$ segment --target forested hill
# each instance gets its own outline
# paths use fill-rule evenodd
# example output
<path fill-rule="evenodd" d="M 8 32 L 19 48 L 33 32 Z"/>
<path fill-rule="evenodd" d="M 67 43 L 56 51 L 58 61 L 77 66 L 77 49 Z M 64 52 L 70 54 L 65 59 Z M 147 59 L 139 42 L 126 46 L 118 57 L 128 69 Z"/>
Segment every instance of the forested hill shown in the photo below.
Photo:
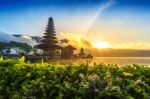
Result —
<path fill-rule="evenodd" d="M 150 50 L 140 50 L 136 49 L 138 50 L 134 49 L 103 49 L 89 48 L 85 48 L 85 52 L 87 53 L 91 53 L 93 56 L 98 57 L 150 57 Z M 28 44 L 33 46 L 40 42 L 40 41 L 42 38 L 38 36 L 34 36 L 20 35 L 13 35 L 8 33 L 2 32 L 0 30 L 0 41 L 3 42 L 15 41 L 18 42 L 28 43 Z M 76 48 L 79 49 L 81 48 Z"/>
<path fill-rule="evenodd" d="M 140 50 L 136 49 L 138 50 L 134 49 L 88 49 L 85 51 L 91 52 L 89 53 L 93 53 L 91 54 L 97 57 L 150 57 L 150 50 Z"/>
<path fill-rule="evenodd" d="M 0 31 L 0 41 L 3 42 L 16 41 L 17 42 L 28 43 L 28 44 L 33 46 L 40 42 L 41 38 L 42 37 L 36 36 L 22 35 L 15 35 L 7 33 Z"/>

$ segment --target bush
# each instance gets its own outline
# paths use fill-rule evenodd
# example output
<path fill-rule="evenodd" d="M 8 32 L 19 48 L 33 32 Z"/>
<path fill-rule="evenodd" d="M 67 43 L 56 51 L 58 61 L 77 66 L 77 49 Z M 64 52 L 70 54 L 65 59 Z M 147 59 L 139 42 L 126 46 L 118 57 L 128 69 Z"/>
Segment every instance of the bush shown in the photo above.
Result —
<path fill-rule="evenodd" d="M 72 65 L 55 65 L 43 63 L 34 63 L 36 64 L 30 63 L 24 63 L 23 58 L 21 59 L 23 60 L 1 60 L 0 63 L 0 98 L 8 99 L 6 98 L 17 99 L 23 98 L 32 99 L 55 99 L 53 98 L 62 99 L 147 99 L 150 94 L 150 67 L 146 66 L 132 65 L 134 66 L 122 66 L 122 67 L 115 65 L 96 64 L 93 66 L 87 66 L 86 64 Z"/>

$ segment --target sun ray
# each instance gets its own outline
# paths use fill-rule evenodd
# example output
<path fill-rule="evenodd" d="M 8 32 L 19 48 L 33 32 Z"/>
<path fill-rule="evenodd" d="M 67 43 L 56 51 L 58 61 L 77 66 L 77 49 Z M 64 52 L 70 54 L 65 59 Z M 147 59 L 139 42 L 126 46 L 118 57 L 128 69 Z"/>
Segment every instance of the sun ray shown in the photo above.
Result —
<path fill-rule="evenodd" d="M 108 1 L 101 4 L 100 3 L 100 7 L 98 8 L 96 12 L 91 19 L 87 25 L 85 29 L 86 33 L 85 31 L 85 35 L 88 34 L 93 25 L 101 14 L 108 8 L 112 6 L 114 4 L 114 0 L 108 0 Z"/>

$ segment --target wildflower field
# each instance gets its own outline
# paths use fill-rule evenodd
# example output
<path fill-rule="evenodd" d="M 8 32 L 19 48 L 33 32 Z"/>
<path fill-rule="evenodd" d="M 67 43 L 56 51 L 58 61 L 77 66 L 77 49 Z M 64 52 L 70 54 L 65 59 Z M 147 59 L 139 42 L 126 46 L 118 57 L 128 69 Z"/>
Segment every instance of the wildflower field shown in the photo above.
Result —
<path fill-rule="evenodd" d="M 26 63 L 24 62 L 24 58 L 22 58 L 18 60 L 3 60 L 1 57 L 0 62 L 0 99 L 147 99 L 150 95 L 150 67 L 146 66 L 142 66 L 136 65 L 128 66 L 106 65 L 102 63 L 98 64 L 94 64 L 94 66 L 88 66 L 88 64 L 76 64 L 70 65 L 48 64 L 43 62 L 39 63 L 32 63 L 28 62 Z"/>

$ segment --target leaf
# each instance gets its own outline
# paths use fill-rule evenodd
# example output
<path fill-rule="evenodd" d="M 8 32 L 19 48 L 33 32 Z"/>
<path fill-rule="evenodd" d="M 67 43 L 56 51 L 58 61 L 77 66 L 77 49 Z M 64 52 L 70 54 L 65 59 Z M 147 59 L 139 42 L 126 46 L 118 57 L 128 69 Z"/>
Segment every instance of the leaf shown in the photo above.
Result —
<path fill-rule="evenodd" d="M 20 63 L 24 63 L 25 61 L 25 57 L 23 55 L 19 60 Z"/>
<path fill-rule="evenodd" d="M 0 62 L 3 61 L 3 57 L 1 55 L 0 60 Z"/>

